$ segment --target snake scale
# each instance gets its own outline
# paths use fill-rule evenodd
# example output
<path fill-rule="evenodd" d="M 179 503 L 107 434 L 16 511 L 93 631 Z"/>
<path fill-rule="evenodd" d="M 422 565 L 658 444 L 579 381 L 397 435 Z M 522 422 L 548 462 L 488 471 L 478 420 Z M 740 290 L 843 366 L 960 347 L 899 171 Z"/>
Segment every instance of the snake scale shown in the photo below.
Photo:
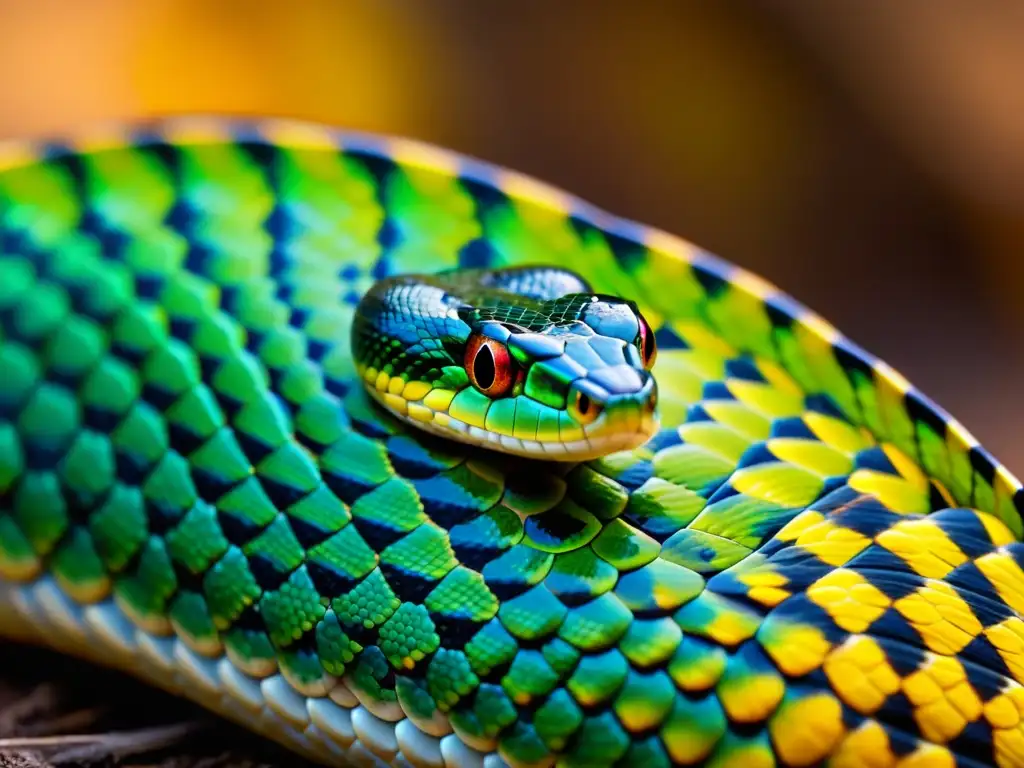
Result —
<path fill-rule="evenodd" d="M 58 143 L 0 147 L 0 632 L 130 671 L 327 765 L 452 767 L 543 766 L 1024 766 L 1024 490 L 965 430 L 897 374 L 772 286 L 670 235 L 616 218 L 529 178 L 423 145 L 293 123 L 182 119 Z"/>

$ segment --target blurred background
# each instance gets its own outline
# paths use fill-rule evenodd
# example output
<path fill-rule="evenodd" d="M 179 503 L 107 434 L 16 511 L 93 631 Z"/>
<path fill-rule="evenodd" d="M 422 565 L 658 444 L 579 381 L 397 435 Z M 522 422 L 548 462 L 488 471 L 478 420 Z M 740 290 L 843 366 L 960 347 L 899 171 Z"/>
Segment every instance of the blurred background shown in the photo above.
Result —
<path fill-rule="evenodd" d="M 288 116 L 427 140 L 535 175 L 612 211 L 677 233 L 770 279 L 823 314 L 854 339 L 891 363 L 958 417 L 1015 472 L 1024 473 L 1024 94 L 1024 3 L 992 0 L 902 0 L 898 3 L 790 2 L 535 2 L 497 3 L 333 0 L 267 1 L 0 0 L 0 137 L 40 136 L 73 131 L 89 123 L 193 112 Z"/>

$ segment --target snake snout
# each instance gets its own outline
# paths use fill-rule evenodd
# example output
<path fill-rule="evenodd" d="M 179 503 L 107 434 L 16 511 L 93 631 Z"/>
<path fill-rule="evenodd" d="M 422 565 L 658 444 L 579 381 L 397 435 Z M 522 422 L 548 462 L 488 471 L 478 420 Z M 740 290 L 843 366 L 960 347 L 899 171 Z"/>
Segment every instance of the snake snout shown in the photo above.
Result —
<path fill-rule="evenodd" d="M 658 421 L 656 415 L 658 397 L 655 379 L 649 372 L 641 370 L 608 368 L 575 382 L 570 391 L 568 410 L 573 419 L 582 426 L 588 437 L 612 438 L 633 445 L 641 443 L 657 431 Z"/>
<path fill-rule="evenodd" d="M 633 393 L 621 395 L 615 398 L 623 401 L 619 409 L 625 413 L 630 425 L 637 431 L 649 436 L 657 429 L 657 421 L 656 416 L 658 397 L 656 380 L 648 372 L 642 372 L 643 383 L 641 387 Z"/>

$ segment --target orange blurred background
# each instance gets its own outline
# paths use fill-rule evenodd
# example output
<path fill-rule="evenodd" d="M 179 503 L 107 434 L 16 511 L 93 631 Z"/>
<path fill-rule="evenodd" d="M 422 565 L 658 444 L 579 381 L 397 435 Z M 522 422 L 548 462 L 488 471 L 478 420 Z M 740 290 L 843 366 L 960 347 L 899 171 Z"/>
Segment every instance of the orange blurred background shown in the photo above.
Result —
<path fill-rule="evenodd" d="M 0 0 L 0 137 L 42 136 L 69 132 L 91 123 L 195 112 L 286 116 L 419 138 L 534 174 L 614 212 L 678 233 L 772 280 L 897 368 L 961 419 L 1011 469 L 1024 474 L 1024 97 L 1018 73 L 1024 70 L 1024 2 L 929 0 L 863 3 L 750 0 L 733 2 L 519 3 L 309 0 L 292 3 L 261 1 Z"/>

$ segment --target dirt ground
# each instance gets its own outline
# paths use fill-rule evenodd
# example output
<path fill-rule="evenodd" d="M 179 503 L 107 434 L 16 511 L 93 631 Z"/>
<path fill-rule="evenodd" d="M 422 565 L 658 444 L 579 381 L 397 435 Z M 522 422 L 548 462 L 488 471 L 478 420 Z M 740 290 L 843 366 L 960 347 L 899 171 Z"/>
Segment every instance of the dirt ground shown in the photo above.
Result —
<path fill-rule="evenodd" d="M 133 768 L 250 768 L 278 766 L 310 768 L 308 764 L 272 744 L 180 700 L 150 688 L 120 674 L 34 648 L 0 642 L 0 768 L 47 768 L 59 766 L 93 766 Z"/>

